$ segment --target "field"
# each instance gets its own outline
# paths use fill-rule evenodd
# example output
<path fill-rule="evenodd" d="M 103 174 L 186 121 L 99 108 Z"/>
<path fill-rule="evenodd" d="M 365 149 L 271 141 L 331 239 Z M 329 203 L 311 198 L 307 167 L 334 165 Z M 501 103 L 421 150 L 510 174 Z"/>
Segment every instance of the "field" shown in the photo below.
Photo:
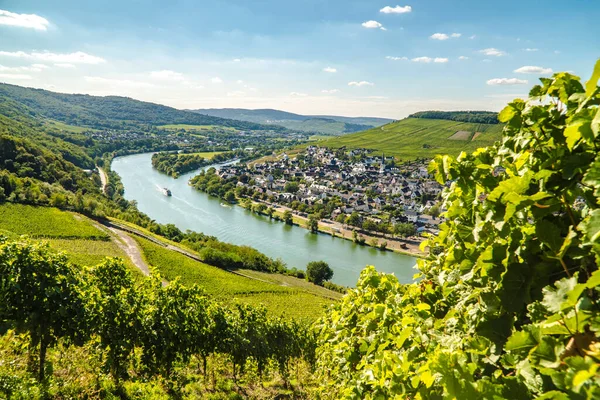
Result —
<path fill-rule="evenodd" d="M 97 129 L 90 128 L 71 125 L 58 121 L 48 119 L 44 123 L 47 127 L 61 130 L 74 133 L 80 133 L 88 131 L 97 131 Z"/>
<path fill-rule="evenodd" d="M 106 257 L 117 257 L 122 258 L 124 262 L 138 277 L 142 275 L 125 253 L 111 238 L 108 232 L 86 217 L 81 215 L 59 210 L 55 208 L 37 207 L 8 203 L 0 205 L 0 234 L 13 239 L 25 234 L 31 238 L 46 240 L 53 249 L 65 252 L 69 261 L 75 264 L 90 266 L 96 265 L 104 261 Z"/>
<path fill-rule="evenodd" d="M 205 159 L 211 160 L 212 159 L 217 155 L 224 153 L 225 152 L 219 151 L 215 151 L 217 152 L 207 152 L 187 153 L 183 153 L 186 155 L 198 155 L 204 158 Z"/>
<path fill-rule="evenodd" d="M 33 238 L 51 238 L 74 239 L 101 240 L 109 240 L 108 234 L 98 229 L 86 218 L 78 214 L 74 214 L 62 211 L 55 208 L 37 207 L 25 205 L 7 203 L 0 206 L 0 234 L 5 234 L 8 236 L 13 236 L 28 235 Z"/>
<path fill-rule="evenodd" d="M 255 305 L 264 304 L 271 313 L 310 319 L 316 319 L 323 312 L 323 306 L 331 304 L 334 300 L 315 294 L 312 290 L 295 287 L 282 286 L 282 284 L 266 282 L 241 276 L 191 259 L 181 254 L 169 250 L 142 238 L 135 237 L 136 240 L 142 249 L 147 262 L 158 270 L 165 279 L 172 280 L 179 276 L 183 284 L 189 285 L 196 284 L 203 289 L 210 295 L 226 303 L 232 303 L 241 302 Z"/>
<path fill-rule="evenodd" d="M 178 130 L 193 131 L 197 132 L 204 131 L 209 131 L 219 129 L 234 132 L 238 131 L 234 128 L 215 125 L 200 125 L 178 124 L 169 124 L 165 125 L 157 126 L 162 129 L 177 131 Z"/>
<path fill-rule="evenodd" d="M 377 153 L 384 153 L 395 157 L 399 160 L 411 160 L 417 158 L 431 158 L 437 154 L 444 154 L 457 155 L 462 151 L 472 151 L 478 148 L 490 145 L 500 138 L 503 125 L 477 124 L 435 119 L 426 119 L 409 118 L 365 131 L 318 142 L 320 146 L 336 148 L 344 146 L 350 149 L 363 148 L 372 149 Z M 459 133 L 459 137 L 449 138 Z M 478 136 L 475 132 L 481 132 Z"/>

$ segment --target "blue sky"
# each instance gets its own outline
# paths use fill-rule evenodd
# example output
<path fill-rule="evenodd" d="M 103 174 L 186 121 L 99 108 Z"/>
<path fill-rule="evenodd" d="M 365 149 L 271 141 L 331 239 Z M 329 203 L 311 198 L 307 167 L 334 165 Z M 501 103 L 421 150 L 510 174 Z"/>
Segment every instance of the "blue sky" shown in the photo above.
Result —
<path fill-rule="evenodd" d="M 600 2 L 583 0 L 555 1 L 408 0 L 404 1 L 354 0 L 278 0 L 146 1 L 0 0 L 0 81 L 64 92 L 127 96 L 183 108 L 237 107 L 246 108 L 274 108 L 301 113 L 400 118 L 416 111 L 430 109 L 480 109 L 497 110 L 514 97 L 525 95 L 540 76 L 567 70 L 588 79 L 594 62 L 600 55 Z"/>

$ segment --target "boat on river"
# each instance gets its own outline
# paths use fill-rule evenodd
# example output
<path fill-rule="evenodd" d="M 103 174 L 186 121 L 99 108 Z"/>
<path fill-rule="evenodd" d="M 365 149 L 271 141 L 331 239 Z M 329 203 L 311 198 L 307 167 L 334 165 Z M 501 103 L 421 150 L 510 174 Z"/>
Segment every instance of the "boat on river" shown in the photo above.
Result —
<path fill-rule="evenodd" d="M 169 197 L 173 195 L 172 194 L 170 190 L 171 189 L 165 188 L 161 188 L 161 190 L 165 196 Z"/>

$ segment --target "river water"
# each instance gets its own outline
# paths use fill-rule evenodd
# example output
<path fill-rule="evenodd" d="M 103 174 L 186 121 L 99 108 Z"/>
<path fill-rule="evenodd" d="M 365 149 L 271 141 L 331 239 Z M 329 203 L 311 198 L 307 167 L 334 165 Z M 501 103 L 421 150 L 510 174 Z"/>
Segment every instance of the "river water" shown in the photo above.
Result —
<path fill-rule="evenodd" d="M 303 228 L 292 226 L 257 215 L 237 206 L 224 205 L 221 200 L 198 191 L 188 185 L 188 180 L 199 172 L 197 170 L 175 179 L 152 169 L 150 153 L 115 158 L 111 168 L 120 175 L 125 189 L 125 199 L 137 201 L 139 209 L 158 222 L 163 224 L 172 223 L 182 230 L 192 230 L 214 236 L 223 241 L 239 245 L 248 245 L 273 258 L 280 258 L 290 267 L 305 269 L 308 262 L 318 260 L 326 261 L 334 271 L 333 283 L 354 287 L 361 271 L 367 265 L 374 265 L 379 271 L 394 273 L 402 283 L 410 283 L 416 270 L 412 268 L 416 262 L 413 257 L 357 245 L 350 241 L 323 234 L 313 234 Z M 159 188 L 166 187 L 172 191 L 172 197 L 165 196 Z"/>

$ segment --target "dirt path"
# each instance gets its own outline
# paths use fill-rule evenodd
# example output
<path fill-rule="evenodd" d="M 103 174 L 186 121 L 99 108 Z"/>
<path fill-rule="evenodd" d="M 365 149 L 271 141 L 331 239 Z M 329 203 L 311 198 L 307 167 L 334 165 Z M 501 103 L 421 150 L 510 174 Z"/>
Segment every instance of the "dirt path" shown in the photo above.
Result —
<path fill-rule="evenodd" d="M 117 236 L 117 240 L 115 242 L 127 255 L 138 269 L 140 269 L 143 274 L 147 276 L 150 275 L 150 270 L 148 265 L 145 261 L 143 257 L 142 252 L 135 240 L 130 237 L 127 233 L 123 231 L 113 227 L 106 227 Z"/>
<path fill-rule="evenodd" d="M 102 168 L 98 167 L 97 167 L 101 181 L 102 186 L 101 188 L 103 193 L 106 193 L 106 189 L 108 182 L 108 178 L 106 173 Z"/>

